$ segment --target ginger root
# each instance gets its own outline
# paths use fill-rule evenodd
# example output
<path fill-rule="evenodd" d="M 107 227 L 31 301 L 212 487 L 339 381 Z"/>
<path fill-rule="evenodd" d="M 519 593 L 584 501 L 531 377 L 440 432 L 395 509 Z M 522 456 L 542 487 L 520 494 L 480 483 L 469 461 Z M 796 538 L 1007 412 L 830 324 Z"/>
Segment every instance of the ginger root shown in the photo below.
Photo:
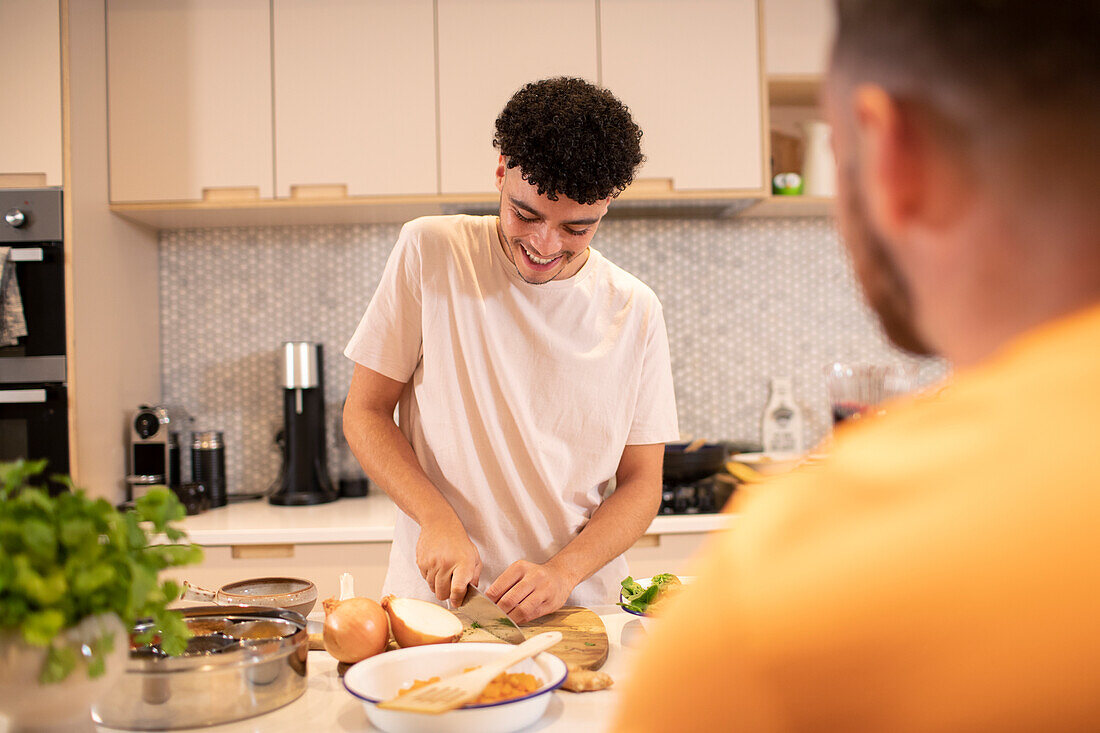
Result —
<path fill-rule="evenodd" d="M 572 664 L 568 666 L 568 676 L 562 685 L 562 689 L 578 693 L 605 689 L 613 685 L 613 679 L 607 673 L 584 669 Z"/>

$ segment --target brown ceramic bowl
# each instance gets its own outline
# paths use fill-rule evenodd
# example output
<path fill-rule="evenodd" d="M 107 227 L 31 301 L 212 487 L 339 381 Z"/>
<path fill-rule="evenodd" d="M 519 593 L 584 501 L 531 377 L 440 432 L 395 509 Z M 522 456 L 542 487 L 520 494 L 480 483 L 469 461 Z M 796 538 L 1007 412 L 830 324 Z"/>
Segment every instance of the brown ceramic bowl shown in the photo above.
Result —
<path fill-rule="evenodd" d="M 317 599 L 317 590 L 314 583 L 305 579 L 284 577 L 267 577 L 244 580 L 224 585 L 218 590 L 216 600 L 219 605 L 234 605 L 259 606 L 289 610 L 307 616 L 313 608 Z"/>
<path fill-rule="evenodd" d="M 306 617 L 313 608 L 317 599 L 317 589 L 313 582 L 301 578 L 279 577 L 267 577 L 243 580 L 224 585 L 217 592 L 198 587 L 184 580 L 183 600 L 213 603 L 220 605 L 251 606 L 255 607 L 276 608 L 297 612 Z"/>

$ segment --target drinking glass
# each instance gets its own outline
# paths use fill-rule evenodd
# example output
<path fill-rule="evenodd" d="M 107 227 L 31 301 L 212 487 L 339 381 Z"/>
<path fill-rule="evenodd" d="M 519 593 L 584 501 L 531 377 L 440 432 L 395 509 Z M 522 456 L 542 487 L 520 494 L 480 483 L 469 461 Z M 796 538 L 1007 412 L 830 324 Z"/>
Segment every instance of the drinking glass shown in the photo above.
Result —
<path fill-rule="evenodd" d="M 858 418 L 873 413 L 882 402 L 911 391 L 915 385 L 915 375 L 912 369 L 899 365 L 848 364 L 838 362 L 826 367 L 826 383 L 834 425 L 848 419 Z"/>

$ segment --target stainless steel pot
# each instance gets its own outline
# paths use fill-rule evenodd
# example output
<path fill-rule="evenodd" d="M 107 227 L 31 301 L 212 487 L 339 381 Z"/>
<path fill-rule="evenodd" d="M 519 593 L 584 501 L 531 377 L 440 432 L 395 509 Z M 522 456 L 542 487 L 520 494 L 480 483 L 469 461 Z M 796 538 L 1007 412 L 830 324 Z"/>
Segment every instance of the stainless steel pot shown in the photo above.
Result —
<path fill-rule="evenodd" d="M 308 634 L 304 617 L 297 613 L 280 609 L 252 608 L 231 608 L 211 606 L 186 609 L 183 614 L 189 625 L 223 629 L 215 633 L 224 643 L 207 645 L 208 651 L 176 657 L 166 657 L 133 650 L 122 678 L 93 707 L 92 714 L 96 722 L 109 727 L 136 730 L 167 730 L 212 725 L 252 717 L 280 707 L 300 697 L 307 687 Z M 255 635 L 246 632 L 258 621 L 272 622 L 262 628 L 273 629 L 273 633 Z"/>

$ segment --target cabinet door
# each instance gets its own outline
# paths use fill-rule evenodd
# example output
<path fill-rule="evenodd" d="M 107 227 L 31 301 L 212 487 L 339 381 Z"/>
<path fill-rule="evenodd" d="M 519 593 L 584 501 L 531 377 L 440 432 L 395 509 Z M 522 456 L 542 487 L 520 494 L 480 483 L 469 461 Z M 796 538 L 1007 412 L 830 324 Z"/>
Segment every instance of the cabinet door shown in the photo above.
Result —
<path fill-rule="evenodd" d="M 323 599 L 340 596 L 339 578 L 345 572 L 352 574 L 356 596 L 380 599 L 388 564 L 391 541 L 308 544 L 304 543 L 281 545 L 206 545 L 201 565 L 167 569 L 161 577 L 181 583 L 186 580 L 198 587 L 215 590 L 226 584 L 250 578 L 291 576 L 311 580 L 317 586 L 318 600 L 315 610 L 320 610 Z M 304 725 L 303 730 L 316 730 Z"/>
<path fill-rule="evenodd" d="M 763 190 L 763 151 L 760 66 L 756 0 L 600 0 L 602 82 L 630 107 L 643 131 L 642 145 L 647 159 L 639 178 L 671 179 L 676 190 L 734 189 Z"/>
<path fill-rule="evenodd" d="M 435 101 L 434 13 L 432 0 L 274 0 L 275 167 L 277 196 L 291 196 L 291 185 L 346 184 L 348 195 L 434 194 L 438 191 Z"/>
<path fill-rule="evenodd" d="M 109 0 L 107 10 L 109 135 L 111 199 L 116 202 L 202 199 L 204 188 L 258 188 L 262 197 L 272 197 L 273 185 L 270 29 L 269 0 Z"/>
<path fill-rule="evenodd" d="M 821 0 L 763 0 L 763 21 L 765 29 L 766 71 L 769 76 L 806 75 L 821 75 L 825 73 L 835 27 L 835 15 L 832 3 Z"/>
<path fill-rule="evenodd" d="M 444 194 L 493 192 L 497 153 L 492 145 L 495 119 L 516 90 L 528 82 L 557 75 L 580 76 L 594 82 L 598 80 L 596 9 L 595 0 L 438 0 L 438 36 L 441 189 Z"/>
<path fill-rule="evenodd" d="M 47 0 L 3 0 L 0 4 L 0 66 L 4 71 L 3 91 L 3 110 L 0 114 L 0 174 L 44 174 L 45 180 L 34 181 L 34 185 L 62 186 L 62 141 L 60 16 L 58 3 Z"/>

